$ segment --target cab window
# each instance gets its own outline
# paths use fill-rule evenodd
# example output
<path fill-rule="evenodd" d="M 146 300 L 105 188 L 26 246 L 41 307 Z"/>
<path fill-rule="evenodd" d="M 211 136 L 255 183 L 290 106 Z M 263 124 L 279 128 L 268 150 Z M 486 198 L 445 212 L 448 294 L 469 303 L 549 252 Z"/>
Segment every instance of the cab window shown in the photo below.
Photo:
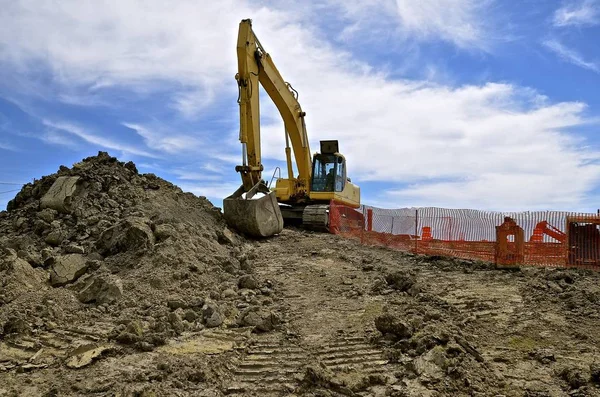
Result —
<path fill-rule="evenodd" d="M 343 159 L 334 155 L 320 155 L 315 157 L 313 165 L 313 177 L 311 190 L 317 192 L 325 192 L 342 191 L 345 183 L 345 173 Z"/>
<path fill-rule="evenodd" d="M 335 186 L 335 192 L 339 192 L 343 191 L 344 187 L 345 177 L 344 163 L 342 160 L 342 158 L 338 158 L 338 161 L 336 169 Z"/>

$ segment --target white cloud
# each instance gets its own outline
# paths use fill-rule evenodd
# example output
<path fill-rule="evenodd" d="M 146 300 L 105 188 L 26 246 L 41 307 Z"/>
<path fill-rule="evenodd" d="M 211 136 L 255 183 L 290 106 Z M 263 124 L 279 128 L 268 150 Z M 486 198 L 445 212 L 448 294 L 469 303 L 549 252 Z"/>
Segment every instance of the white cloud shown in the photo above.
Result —
<path fill-rule="evenodd" d="M 11 151 L 15 151 L 17 150 L 15 146 L 6 142 L 4 142 L 0 141 L 0 149 L 3 150 Z"/>
<path fill-rule="evenodd" d="M 272 54 L 280 72 L 299 90 L 313 151 L 317 149 L 318 139 L 340 139 L 340 149 L 346 155 L 350 174 L 355 180 L 389 182 L 390 190 L 397 191 L 396 184 L 412 183 L 414 191 L 411 196 L 395 197 L 405 205 L 420 205 L 438 196 L 440 205 L 463 207 L 468 196 L 470 205 L 480 208 L 498 209 L 566 206 L 565 196 L 573 209 L 583 205 L 585 193 L 599 182 L 600 170 L 588 159 L 599 160 L 600 154 L 581 147 L 582 143 L 566 131 L 588 123 L 585 104 L 572 102 L 554 104 L 531 89 L 503 83 L 492 83 L 454 87 L 418 81 L 394 80 L 375 73 L 357 73 L 351 65 L 351 56 L 328 47 L 310 33 L 290 28 L 275 33 L 266 31 L 263 37 L 278 38 L 261 41 Z M 263 130 L 263 152 L 265 156 L 284 160 L 283 126 L 279 121 L 267 125 Z M 314 48 L 324 48 L 318 60 L 308 63 L 299 62 L 305 49 L 300 46 L 285 46 L 291 40 L 311 43 Z M 452 194 L 439 193 L 432 197 L 435 188 L 453 186 Z M 557 188 L 577 174 L 578 183 L 571 183 L 568 188 Z M 276 112 L 268 103 L 261 109 L 273 116 Z M 445 185 L 439 185 L 439 179 L 449 180 Z"/>
<path fill-rule="evenodd" d="M 222 208 L 222 202 L 224 198 L 230 195 L 239 188 L 241 184 L 229 183 L 219 183 L 191 184 L 183 182 L 177 185 L 184 191 L 193 193 L 198 196 L 202 196 L 206 197 L 216 206 Z"/>
<path fill-rule="evenodd" d="M 553 24 L 558 27 L 577 26 L 592 26 L 600 23 L 600 2 L 597 0 L 581 0 L 579 1 L 573 1 L 556 10 L 553 17 Z"/>
<path fill-rule="evenodd" d="M 581 54 L 576 51 L 565 46 L 557 40 L 547 40 L 542 43 L 546 48 L 550 50 L 556 54 L 562 59 L 567 62 L 571 63 L 575 65 L 595 72 L 600 74 L 600 63 L 598 62 L 586 61 Z"/>
<path fill-rule="evenodd" d="M 121 151 L 122 153 L 127 154 L 154 158 L 158 157 L 157 155 L 128 144 L 120 143 L 101 136 L 96 135 L 79 126 L 65 122 L 55 122 L 48 120 L 42 120 L 43 124 L 48 127 L 53 128 L 77 137 L 90 144 L 99 146 L 108 149 Z M 60 139 L 52 138 L 56 140 L 52 143 L 60 143 Z"/>
<path fill-rule="evenodd" d="M 217 175 L 204 172 L 195 171 L 179 170 L 174 170 L 173 172 L 179 180 L 192 181 L 211 181 L 215 182 L 219 181 L 223 181 L 224 178 L 223 175 Z"/>
<path fill-rule="evenodd" d="M 216 95 L 214 89 L 206 86 L 204 90 L 196 90 L 189 92 L 184 92 L 176 94 L 173 102 L 171 106 L 185 117 L 189 118 L 193 118 L 198 115 L 199 111 L 203 110 L 209 105 L 214 102 Z"/>
<path fill-rule="evenodd" d="M 181 134 L 175 134 L 167 129 L 161 128 L 157 130 L 133 123 L 121 123 L 126 127 L 133 130 L 137 135 L 141 136 L 148 147 L 154 150 L 171 154 L 180 154 L 191 151 L 196 151 L 200 145 L 199 139 L 193 136 Z"/>
<path fill-rule="evenodd" d="M 26 136 L 35 137 L 42 140 L 44 142 L 50 144 L 62 146 L 74 149 L 80 148 L 80 145 L 72 138 L 72 134 L 66 133 L 61 129 L 56 129 L 55 127 L 51 127 L 42 133 L 30 134 L 24 135 Z"/>
<path fill-rule="evenodd" d="M 384 200 L 398 200 L 398 205 L 422 205 L 435 201 L 444 206 L 502 209 L 568 206 L 574 209 L 587 204 L 587 193 L 598 184 L 598 154 L 569 132 L 588 122 L 585 103 L 554 103 L 531 89 L 505 83 L 457 86 L 390 78 L 378 68 L 361 60 L 360 55 L 340 51 L 294 8 L 280 11 L 233 1 L 213 2 L 199 6 L 196 1 L 165 2 L 113 1 L 102 7 L 91 1 L 64 2 L 60 8 L 53 2 L 11 2 L 0 16 L 0 58 L 20 68 L 35 68 L 48 61 L 56 80 L 69 88 L 80 86 L 97 94 L 106 86 L 123 87 L 150 95 L 153 89 L 171 90 L 163 97 L 176 99 L 172 104 L 188 117 L 209 98 L 235 97 L 235 36 L 240 18 L 253 16 L 255 30 L 284 77 L 299 91 L 313 150 L 317 149 L 319 139 L 339 139 L 341 151 L 347 156 L 350 176 L 356 181 L 381 181 L 392 194 L 380 193 Z M 482 9 L 489 1 L 443 0 L 383 2 L 372 0 L 366 4 L 385 7 L 384 12 L 396 20 L 403 33 L 426 41 L 440 38 L 461 47 L 485 47 L 486 26 Z M 146 125 L 135 125 L 137 133 L 147 139 L 149 150 L 126 146 L 65 123 L 49 125 L 97 145 L 139 155 L 151 154 L 156 150 L 176 152 L 188 145 L 163 131 L 149 133 Z M 272 103 L 261 103 L 265 124 L 262 132 L 264 158 L 284 160 L 283 126 Z M 238 178 L 231 166 L 240 162 L 236 137 L 226 132 L 198 153 L 221 161 L 232 180 Z M 182 185 L 182 189 L 219 199 L 233 192 L 239 184 L 208 183 Z M 360 15 L 362 5 L 355 1 L 346 11 Z"/>
<path fill-rule="evenodd" d="M 380 35 L 389 36 L 395 36 L 399 35 L 419 40 L 432 41 L 440 40 L 448 42 L 465 49 L 471 48 L 488 49 L 489 41 L 495 38 L 490 31 L 499 31 L 498 27 L 491 28 L 491 20 L 493 0 L 372 0 L 355 2 L 340 0 L 330 0 L 329 3 L 341 9 L 344 16 L 353 22 L 344 29 L 343 35 L 354 37 L 367 34 L 375 29 Z"/>
<path fill-rule="evenodd" d="M 481 46 L 485 35 L 483 21 L 485 14 L 482 10 L 489 6 L 490 1 L 458 0 L 428 0 L 424 1 L 396 0 L 401 25 L 419 37 L 430 39 L 442 38 L 453 43 L 459 47 L 468 47 L 472 45 Z"/>

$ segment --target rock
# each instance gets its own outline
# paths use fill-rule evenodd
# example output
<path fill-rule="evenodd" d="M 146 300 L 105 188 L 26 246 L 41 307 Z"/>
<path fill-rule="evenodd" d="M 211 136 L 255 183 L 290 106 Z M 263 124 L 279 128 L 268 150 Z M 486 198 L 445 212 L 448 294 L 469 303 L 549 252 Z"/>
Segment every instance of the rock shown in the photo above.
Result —
<path fill-rule="evenodd" d="M 49 224 L 53 222 L 55 218 L 58 213 L 55 209 L 47 208 L 37 213 L 38 218 Z"/>
<path fill-rule="evenodd" d="M 548 349 L 539 349 L 529 353 L 529 356 L 533 358 L 539 362 L 543 364 L 548 364 L 556 361 L 556 359 L 552 351 Z"/>
<path fill-rule="evenodd" d="M 399 291 L 407 291 L 415 284 L 416 280 L 415 276 L 414 276 L 406 272 L 399 271 L 385 275 L 385 281 L 390 287 Z"/>
<path fill-rule="evenodd" d="M 250 289 L 257 289 L 259 288 L 259 284 L 255 277 L 251 275 L 244 275 L 239 278 L 238 282 L 238 286 L 239 288 Z"/>
<path fill-rule="evenodd" d="M 154 233 L 157 242 L 158 241 L 163 241 L 171 237 L 176 233 L 175 229 L 172 225 L 168 224 L 160 224 L 155 226 Z"/>
<path fill-rule="evenodd" d="M 227 289 L 225 289 L 221 294 L 221 295 L 223 299 L 227 299 L 232 298 L 237 296 L 237 294 L 233 289 L 229 288 Z"/>
<path fill-rule="evenodd" d="M 261 289 L 260 287 L 260 291 L 262 295 L 269 296 L 272 294 L 272 290 L 270 288 L 266 287 L 262 287 Z"/>
<path fill-rule="evenodd" d="M 57 258 L 52 267 L 50 273 L 50 284 L 54 287 L 58 287 L 75 281 L 87 271 L 86 258 L 79 254 L 70 254 Z"/>
<path fill-rule="evenodd" d="M 272 312 L 261 308 L 255 307 L 247 309 L 242 315 L 241 318 L 241 325 L 246 326 L 253 326 L 255 332 L 268 332 L 274 329 L 280 322 L 280 320 L 278 316 Z"/>
<path fill-rule="evenodd" d="M 167 301 L 167 305 L 172 311 L 182 308 L 187 308 L 188 306 L 182 299 L 178 298 L 172 298 Z"/>
<path fill-rule="evenodd" d="M 54 252 L 52 248 L 45 248 L 41 250 L 41 255 L 43 262 L 44 263 L 45 263 L 50 259 L 54 257 Z"/>
<path fill-rule="evenodd" d="M 83 254 L 85 253 L 85 249 L 81 246 L 75 244 L 71 244 L 64 248 L 67 253 L 79 254 Z"/>
<path fill-rule="evenodd" d="M 14 283 L 14 287 L 21 292 L 23 290 L 42 289 L 41 283 L 44 281 L 38 272 L 26 261 L 18 257 L 15 251 L 11 249 L 6 249 L 4 258 L 0 262 L 0 271 L 6 271 L 5 276 L 10 276 Z M 2 282 L 7 282 L 0 276 L 0 292 L 3 292 Z"/>
<path fill-rule="evenodd" d="M 207 378 L 206 373 L 203 371 L 194 369 L 189 372 L 187 376 L 187 380 L 190 382 L 194 383 L 198 383 L 205 382 Z"/>
<path fill-rule="evenodd" d="M 31 330 L 30 326 L 22 317 L 16 316 L 11 316 L 0 328 L 0 335 L 17 334 L 21 335 L 22 334 L 28 334 Z"/>
<path fill-rule="evenodd" d="M 561 293 L 563 292 L 563 288 L 557 283 L 553 281 L 547 281 L 547 286 L 553 291 L 557 293 Z"/>
<path fill-rule="evenodd" d="M 407 291 L 410 296 L 417 296 L 422 290 L 420 283 L 416 282 L 415 282 Z"/>
<path fill-rule="evenodd" d="M 237 240 L 235 236 L 228 228 L 225 228 L 221 231 L 217 231 L 217 240 L 220 244 L 235 245 L 237 244 Z"/>
<path fill-rule="evenodd" d="M 65 237 L 66 237 L 64 232 L 60 229 L 57 229 L 52 231 L 46 236 L 44 241 L 49 245 L 54 246 L 58 246 L 64 241 Z"/>
<path fill-rule="evenodd" d="M 132 172 L 132 173 L 137 174 L 138 172 L 136 165 L 131 161 L 130 161 L 126 163 L 125 163 L 124 167 Z"/>
<path fill-rule="evenodd" d="M 92 344 L 88 345 L 84 345 L 79 347 L 70 353 L 69 357 L 65 363 L 68 368 L 81 368 L 86 366 L 90 364 L 94 361 L 101 357 L 101 356 L 110 349 L 106 346 L 99 346 Z"/>
<path fill-rule="evenodd" d="M 66 213 L 70 212 L 72 199 L 78 190 L 78 182 L 80 178 L 77 176 L 67 177 L 69 176 L 59 176 L 56 180 L 46 194 L 42 198 L 40 201 L 40 206 L 42 209 L 49 208 L 59 212 Z"/>
<path fill-rule="evenodd" d="M 102 232 L 97 243 L 97 247 L 103 255 L 114 254 L 121 252 L 140 250 L 151 250 L 155 242 L 155 237 L 150 226 L 150 222 L 147 218 L 130 217 L 116 225 L 108 228 Z"/>
<path fill-rule="evenodd" d="M 170 312 L 172 313 L 169 313 L 169 322 L 174 330 L 179 334 L 183 332 L 185 328 L 182 320 L 178 313 L 174 312 Z"/>
<path fill-rule="evenodd" d="M 397 339 L 403 339 L 410 338 L 413 333 L 412 327 L 405 322 L 400 320 L 394 315 L 389 313 L 384 314 L 379 316 L 375 319 L 375 325 L 377 329 L 384 335 L 388 334 L 393 336 Z"/>
<path fill-rule="evenodd" d="M 34 233 L 40 236 L 44 235 L 44 231 L 45 232 L 51 228 L 51 226 L 47 223 L 39 219 L 38 219 L 34 221 L 33 228 Z"/>
<path fill-rule="evenodd" d="M 23 259 L 33 266 L 36 267 L 42 266 L 44 262 L 42 258 L 42 255 L 32 247 L 28 247 L 27 249 L 23 250 L 19 250 L 18 255 L 18 257 Z"/>
<path fill-rule="evenodd" d="M 194 310 L 190 309 L 188 309 L 185 313 L 183 318 L 191 323 L 195 322 L 199 317 L 199 316 Z"/>
<path fill-rule="evenodd" d="M 207 328 L 212 328 L 220 326 L 223 322 L 224 321 L 223 316 L 220 312 L 214 312 L 213 314 L 208 317 L 205 318 L 205 324 Z"/>
<path fill-rule="evenodd" d="M 587 384 L 587 378 L 588 377 L 584 376 L 582 369 L 577 368 L 566 367 L 559 371 L 558 375 L 568 384 L 571 389 L 577 389 Z"/>
<path fill-rule="evenodd" d="M 217 327 L 221 325 L 224 320 L 219 308 L 216 303 L 212 302 L 206 302 L 202 309 L 202 314 L 206 327 L 211 328 Z"/>
<path fill-rule="evenodd" d="M 140 341 L 140 337 L 135 334 L 126 331 L 122 331 L 115 339 L 116 339 L 116 341 L 122 344 L 129 345 L 137 343 Z"/>
<path fill-rule="evenodd" d="M 597 384 L 600 384 L 600 363 L 596 362 L 595 362 L 591 364 L 590 365 L 591 381 Z"/>
<path fill-rule="evenodd" d="M 143 337 L 143 328 L 139 321 L 131 321 L 127 326 L 125 330 L 125 331 L 133 334 L 139 337 Z"/>
<path fill-rule="evenodd" d="M 93 277 L 88 282 L 88 283 L 78 295 L 79 300 L 84 303 L 89 303 L 94 302 L 98 304 L 110 304 L 119 300 L 122 296 L 123 292 L 123 288 L 121 280 L 117 277 L 112 275 L 102 275 Z"/>
<path fill-rule="evenodd" d="M 154 350 L 155 346 L 155 345 L 145 341 L 141 341 L 136 344 L 136 348 L 141 351 L 144 352 L 149 352 Z"/>
<path fill-rule="evenodd" d="M 428 382 L 433 382 L 441 380 L 445 376 L 444 370 L 447 366 L 444 351 L 441 347 L 435 347 L 425 354 L 416 358 L 413 362 L 413 366 L 412 370 L 424 380 Z"/>
<path fill-rule="evenodd" d="M 189 307 L 192 308 L 197 311 L 201 311 L 203 307 L 205 304 L 205 299 L 202 297 L 197 297 L 190 300 L 189 301 Z"/>

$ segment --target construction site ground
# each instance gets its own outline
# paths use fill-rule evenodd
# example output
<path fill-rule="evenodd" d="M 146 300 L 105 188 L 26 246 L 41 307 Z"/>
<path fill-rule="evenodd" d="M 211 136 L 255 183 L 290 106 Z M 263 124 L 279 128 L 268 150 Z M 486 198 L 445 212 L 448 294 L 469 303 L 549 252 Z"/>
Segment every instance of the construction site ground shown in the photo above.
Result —
<path fill-rule="evenodd" d="M 3 293 L 0 309 L 0 396 L 407 396 L 600 396 L 600 275 L 588 270 L 529 268 L 499 269 L 488 263 L 437 257 L 419 256 L 383 248 L 362 246 L 356 241 L 332 235 L 287 228 L 280 235 L 264 240 L 250 240 L 229 231 L 207 203 L 192 210 L 212 214 L 198 231 L 174 227 L 173 235 L 150 253 L 114 253 L 108 248 L 88 265 L 87 274 L 69 284 L 47 286 L 47 279 L 36 288 L 24 288 L 22 294 L 12 293 L 14 285 L 30 285 L 18 272 L 25 272 L 31 280 L 47 270 L 43 267 L 25 267 L 20 258 L 28 256 L 5 247 Z M 146 198 L 136 204 L 155 224 L 152 228 L 159 237 L 158 225 L 198 220 L 181 209 L 193 199 L 150 177 L 160 190 L 132 172 L 130 184 L 144 186 Z M 96 301 L 85 298 L 90 285 L 118 276 L 123 281 L 122 298 L 113 300 L 100 295 Z M 170 193 L 161 198 L 162 220 L 153 215 L 149 197 L 171 188 L 182 207 L 170 207 Z M 194 244 L 194 250 L 186 251 L 182 243 Z"/>

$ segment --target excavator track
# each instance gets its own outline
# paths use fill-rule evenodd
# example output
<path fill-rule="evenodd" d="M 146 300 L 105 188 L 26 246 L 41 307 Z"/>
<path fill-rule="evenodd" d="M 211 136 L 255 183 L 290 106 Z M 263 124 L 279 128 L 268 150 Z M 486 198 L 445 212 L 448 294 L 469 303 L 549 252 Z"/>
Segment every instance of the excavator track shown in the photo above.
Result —
<path fill-rule="evenodd" d="M 329 232 L 329 213 L 330 205 L 309 205 L 304 208 L 302 215 L 302 226 L 307 229 L 326 232 Z"/>

